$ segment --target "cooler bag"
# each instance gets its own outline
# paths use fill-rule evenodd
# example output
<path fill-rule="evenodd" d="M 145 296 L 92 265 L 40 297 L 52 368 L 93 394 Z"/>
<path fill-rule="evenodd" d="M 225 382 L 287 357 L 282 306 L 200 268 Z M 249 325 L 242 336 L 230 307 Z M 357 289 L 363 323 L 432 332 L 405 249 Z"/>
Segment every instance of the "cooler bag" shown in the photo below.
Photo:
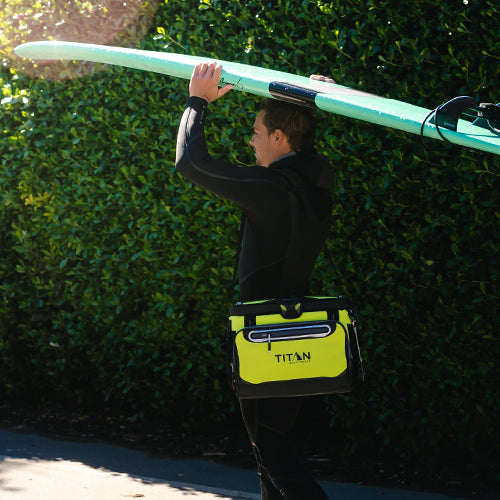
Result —
<path fill-rule="evenodd" d="M 340 297 L 306 297 L 302 298 L 279 299 L 240 303 L 230 307 L 228 348 L 231 383 L 238 397 L 243 399 L 296 396 L 351 392 L 353 384 L 353 366 L 357 360 L 361 361 L 356 323 L 352 315 L 350 301 Z"/>

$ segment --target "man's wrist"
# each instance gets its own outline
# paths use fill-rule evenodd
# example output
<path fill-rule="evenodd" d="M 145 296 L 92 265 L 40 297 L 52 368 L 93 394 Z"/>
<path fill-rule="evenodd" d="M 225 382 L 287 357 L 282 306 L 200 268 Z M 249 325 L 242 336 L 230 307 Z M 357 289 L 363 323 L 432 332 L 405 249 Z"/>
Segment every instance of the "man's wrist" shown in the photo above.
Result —
<path fill-rule="evenodd" d="M 200 109 L 207 106 L 209 104 L 208 100 L 202 97 L 198 96 L 190 96 L 187 104 L 192 107 L 196 109 Z"/>

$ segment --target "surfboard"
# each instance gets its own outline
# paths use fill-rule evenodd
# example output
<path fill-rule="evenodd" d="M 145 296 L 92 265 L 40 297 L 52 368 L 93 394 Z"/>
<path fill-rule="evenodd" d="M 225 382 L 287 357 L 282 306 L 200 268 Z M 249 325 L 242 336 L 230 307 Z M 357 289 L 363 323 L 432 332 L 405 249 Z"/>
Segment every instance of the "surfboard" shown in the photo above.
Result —
<path fill-rule="evenodd" d="M 499 155 L 500 151 L 500 106 L 489 105 L 488 111 L 494 113 L 493 122 L 479 112 L 478 116 L 471 121 L 459 117 L 464 102 L 468 106 L 475 102 L 470 98 L 464 98 L 450 110 L 439 105 L 434 111 L 398 100 L 382 97 L 333 83 L 314 81 L 309 78 L 280 71 L 233 62 L 220 60 L 222 66 L 221 85 L 228 83 L 233 85 L 234 89 L 265 97 L 271 97 L 317 108 L 329 112 L 431 138 L 447 141 L 454 144 Z M 190 79 L 194 67 L 201 62 L 217 61 L 216 59 L 166 52 L 150 51 L 110 46 L 60 41 L 41 41 L 22 44 L 15 48 L 15 52 L 19 57 L 48 60 L 81 60 L 123 66 L 136 69 L 155 72 L 186 79 Z M 443 119 L 438 119 L 437 112 L 441 109 L 445 111 Z"/>

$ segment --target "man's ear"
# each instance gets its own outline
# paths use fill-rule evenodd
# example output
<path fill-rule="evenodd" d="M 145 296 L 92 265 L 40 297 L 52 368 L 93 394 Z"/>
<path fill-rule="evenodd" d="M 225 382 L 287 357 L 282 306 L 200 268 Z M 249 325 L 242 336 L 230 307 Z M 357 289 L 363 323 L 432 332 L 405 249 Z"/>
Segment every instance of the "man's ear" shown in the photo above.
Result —
<path fill-rule="evenodd" d="M 281 129 L 276 129 L 273 133 L 273 140 L 274 144 L 282 150 L 286 152 L 288 152 L 292 150 L 288 141 L 287 137 Z"/>
<path fill-rule="evenodd" d="M 285 135 L 281 129 L 276 129 L 273 133 L 273 139 L 276 144 L 280 145 L 284 142 L 282 141 L 287 141 L 287 139 Z"/>
<path fill-rule="evenodd" d="M 273 141 L 277 143 L 278 144 L 282 142 L 285 137 L 285 135 L 281 129 L 277 128 L 273 133 Z"/>

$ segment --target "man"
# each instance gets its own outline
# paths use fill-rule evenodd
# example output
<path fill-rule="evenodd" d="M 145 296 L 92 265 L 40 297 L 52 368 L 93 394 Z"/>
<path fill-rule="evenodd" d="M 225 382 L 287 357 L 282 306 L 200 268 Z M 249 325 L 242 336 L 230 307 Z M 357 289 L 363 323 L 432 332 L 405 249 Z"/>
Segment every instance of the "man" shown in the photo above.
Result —
<path fill-rule="evenodd" d="M 202 63 L 194 69 L 189 87 L 190 96 L 179 128 L 176 165 L 179 172 L 191 181 L 221 197 L 235 202 L 244 214 L 243 240 L 238 269 L 241 301 L 305 295 L 309 293 L 309 278 L 318 254 L 329 232 L 332 203 L 330 192 L 333 172 L 327 162 L 313 151 L 314 125 L 309 109 L 280 101 L 266 100 L 254 123 L 254 133 L 249 145 L 255 150 L 256 167 L 238 167 L 211 157 L 208 152 L 204 131 L 204 124 L 209 103 L 225 95 L 232 87 L 228 85 L 218 88 L 222 67 L 213 63 Z M 255 454 L 261 479 L 262 500 L 284 499 L 311 500 L 328 499 L 320 486 L 302 467 L 293 449 L 291 433 L 301 405 L 302 398 L 272 398 L 240 401 L 241 411 Z M 293 238 L 293 249 L 289 248 L 292 238 L 292 221 L 290 192 L 298 188 L 303 203 L 302 238 Z M 291 252 L 296 256 L 293 272 L 284 276 L 285 258 Z"/>

